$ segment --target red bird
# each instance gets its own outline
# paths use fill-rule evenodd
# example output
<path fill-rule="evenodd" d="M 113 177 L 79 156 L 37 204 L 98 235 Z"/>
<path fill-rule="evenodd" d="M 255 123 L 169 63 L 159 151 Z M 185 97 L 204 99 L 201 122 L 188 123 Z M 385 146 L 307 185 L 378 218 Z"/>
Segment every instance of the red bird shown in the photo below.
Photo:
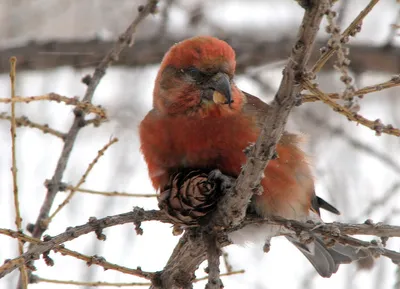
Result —
<path fill-rule="evenodd" d="M 237 177 L 246 161 L 246 157 L 243 151 L 251 143 L 255 142 L 260 132 L 264 117 L 268 112 L 269 106 L 256 97 L 242 91 L 234 83 L 235 64 L 235 51 L 225 42 L 215 38 L 206 36 L 198 36 L 176 44 L 164 55 L 155 83 L 153 98 L 153 108 L 140 123 L 140 133 L 141 147 L 154 188 L 158 190 L 166 186 L 172 173 L 184 168 L 205 169 L 218 169 L 224 174 Z M 293 134 L 284 133 L 277 146 L 278 158 L 270 161 L 265 170 L 265 176 L 262 180 L 263 194 L 254 196 L 250 206 L 258 214 L 263 217 L 274 215 L 302 221 L 312 218 L 319 218 L 319 208 L 324 208 L 334 213 L 339 213 L 336 209 L 315 195 L 313 179 L 306 155 L 298 146 L 301 138 Z M 306 256 L 322 277 L 330 277 L 338 268 L 338 264 L 351 262 L 351 258 L 343 254 L 348 252 L 344 246 L 338 245 L 328 249 L 320 239 L 315 239 L 313 246 L 306 246 L 292 238 L 289 238 Z M 254 229 L 263 230 L 259 227 Z"/>

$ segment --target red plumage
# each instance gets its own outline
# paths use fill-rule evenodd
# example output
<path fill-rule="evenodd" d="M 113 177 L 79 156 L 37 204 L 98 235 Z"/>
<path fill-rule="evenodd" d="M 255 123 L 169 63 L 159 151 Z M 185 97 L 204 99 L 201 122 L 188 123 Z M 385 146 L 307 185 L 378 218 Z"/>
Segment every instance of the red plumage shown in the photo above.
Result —
<path fill-rule="evenodd" d="M 153 98 L 153 108 L 140 124 L 141 149 L 148 166 L 149 174 L 155 189 L 160 190 L 167 184 L 171 174 L 184 168 L 203 169 L 219 169 L 222 173 L 233 176 L 238 176 L 242 166 L 247 160 L 243 151 L 248 145 L 256 141 L 269 106 L 257 98 L 238 89 L 233 80 L 235 69 L 235 53 L 227 43 L 212 37 L 204 36 L 189 39 L 175 45 L 165 55 L 156 79 Z M 278 158 L 270 161 L 264 172 L 266 176 L 262 179 L 263 195 L 253 197 L 251 206 L 260 216 L 276 215 L 292 219 L 305 220 L 319 213 L 320 203 L 315 195 L 312 175 L 305 155 L 298 146 L 300 137 L 285 132 L 277 146 Z M 317 248 L 323 252 L 316 253 L 301 249 L 321 275 L 326 277 L 337 271 L 337 264 L 349 260 L 344 257 L 340 260 L 336 260 L 328 249 Z M 218 92 L 226 97 L 226 103 L 220 103 Z M 334 211 L 327 204 L 321 207 Z M 343 256 L 339 252 L 336 257 Z"/>

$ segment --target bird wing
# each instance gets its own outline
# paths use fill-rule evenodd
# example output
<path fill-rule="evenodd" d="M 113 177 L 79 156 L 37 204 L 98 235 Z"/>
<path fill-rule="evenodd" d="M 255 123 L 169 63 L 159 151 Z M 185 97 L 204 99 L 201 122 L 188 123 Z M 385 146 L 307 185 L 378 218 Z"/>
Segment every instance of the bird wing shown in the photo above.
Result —
<path fill-rule="evenodd" d="M 245 98 L 245 102 L 243 105 L 242 109 L 243 113 L 252 116 L 256 122 L 258 128 L 261 128 L 263 124 L 264 123 L 269 110 L 271 106 L 261 100 L 257 97 L 246 92 L 242 91 L 243 94 Z"/>
<path fill-rule="evenodd" d="M 245 97 L 245 103 L 243 106 L 243 112 L 250 115 L 254 116 L 256 122 L 258 127 L 261 128 L 271 107 L 271 106 L 261 100 L 257 97 L 246 92 L 242 91 L 242 92 Z M 332 213 L 339 215 L 341 213 L 337 209 L 326 201 L 319 197 L 314 192 L 312 197 L 311 204 L 312 209 L 319 214 L 320 209 L 324 209 Z M 285 145 L 290 145 L 297 144 L 300 138 L 293 134 L 285 132 L 284 133 L 280 141 L 280 144 Z"/>

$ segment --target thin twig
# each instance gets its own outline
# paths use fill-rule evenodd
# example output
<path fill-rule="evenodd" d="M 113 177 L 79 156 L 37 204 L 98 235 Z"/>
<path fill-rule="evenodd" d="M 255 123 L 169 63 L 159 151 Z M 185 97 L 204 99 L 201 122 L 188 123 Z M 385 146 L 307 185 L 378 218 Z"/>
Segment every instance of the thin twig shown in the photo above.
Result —
<path fill-rule="evenodd" d="M 261 224 L 282 225 L 291 230 L 298 233 L 297 229 L 319 233 L 327 237 L 337 235 L 367 235 L 379 237 L 400 237 L 400 226 L 384 224 L 380 222 L 374 223 L 368 219 L 368 222 L 357 224 L 335 222 L 331 223 L 318 224 L 318 225 L 311 223 L 304 223 L 294 220 L 288 220 L 277 216 L 271 217 L 267 219 L 249 215 L 240 226 L 229 229 L 229 232 L 245 226 L 249 224 L 254 224 L 258 223 Z"/>
<path fill-rule="evenodd" d="M 327 238 L 326 243 L 331 239 L 342 244 L 365 249 L 369 251 L 372 256 L 384 256 L 390 259 L 394 264 L 400 264 L 400 252 L 393 251 L 385 248 L 380 244 L 375 241 L 367 242 L 369 241 L 363 241 L 349 236 L 346 234 L 359 235 L 363 234 L 388 238 L 389 237 L 400 237 L 400 227 L 382 224 L 380 223 L 374 224 L 370 221 L 363 224 L 344 224 L 340 223 L 324 224 L 317 224 L 319 225 L 299 222 L 295 220 L 286 220 L 280 217 L 272 217 L 269 219 L 263 219 L 258 222 L 255 219 L 247 220 L 240 226 L 245 226 L 246 224 L 263 223 L 281 225 L 297 234 L 301 231 L 303 231 L 314 234 L 318 233 Z"/>
<path fill-rule="evenodd" d="M 102 119 L 107 119 L 106 111 L 102 107 L 93 105 L 89 102 L 82 102 L 76 97 L 72 98 L 64 96 L 54 93 L 49 93 L 44 95 L 27 97 L 16 96 L 12 101 L 6 98 L 0 98 L 0 103 L 20 102 L 29 103 L 33 101 L 54 101 L 59 103 L 62 102 L 68 105 L 72 105 L 86 112 L 95 114 Z"/>
<path fill-rule="evenodd" d="M 146 211 L 140 208 L 135 207 L 133 211 L 103 218 L 102 219 L 90 218 L 89 222 L 83 225 L 69 228 L 64 232 L 54 237 L 47 237 L 48 241 L 42 242 L 38 244 L 31 243 L 29 250 L 20 256 L 16 258 L 6 261 L 0 268 L 0 279 L 22 265 L 31 261 L 39 259 L 41 254 L 53 249 L 60 250 L 55 247 L 68 241 L 78 238 L 80 236 L 93 232 L 101 232 L 103 229 L 114 226 L 129 223 L 139 224 L 146 221 L 158 221 L 166 223 L 170 223 L 170 221 L 163 212 L 156 210 L 150 210 Z M 102 260 L 97 260 L 94 255 L 93 257 L 89 257 L 91 262 L 90 264 L 97 264 Z M 10 235 L 6 233 L 12 230 L 0 229 L 0 234 Z M 132 275 L 132 268 L 130 272 L 125 272 Z M 122 267 L 114 264 L 114 268 L 116 266 Z M 102 266 L 107 269 L 108 267 Z"/>
<path fill-rule="evenodd" d="M 65 248 L 63 244 L 57 246 L 52 249 L 54 252 L 69 256 L 80 260 L 85 261 L 88 266 L 95 265 L 101 266 L 106 270 L 112 270 L 131 275 L 147 279 L 151 279 L 154 273 L 142 271 L 140 268 L 136 269 L 132 269 L 112 263 L 106 261 L 105 258 L 96 255 L 92 256 L 85 255 L 75 251 Z M 13 231 L 8 229 L 0 229 L 0 234 L 4 235 L 21 240 L 21 241 L 28 242 L 35 245 L 42 244 L 44 242 L 36 238 L 31 237 L 20 232 Z"/>
<path fill-rule="evenodd" d="M 22 222 L 20 213 L 20 209 L 18 191 L 17 169 L 16 152 L 16 126 L 17 128 L 16 121 L 15 104 L 16 103 L 12 102 L 11 107 L 11 128 L 10 128 L 12 147 L 12 167 L 11 169 L 13 182 L 14 202 L 15 211 L 16 215 L 15 222 L 18 231 L 22 228 L 21 222 Z M 11 100 L 15 98 L 15 91 L 16 69 L 16 63 L 17 59 L 13 57 L 10 59 L 11 71 L 10 69 L 11 91 Z"/>
<path fill-rule="evenodd" d="M 355 18 L 346 30 L 342 33 L 341 38 L 342 40 L 346 40 L 351 35 L 355 32 L 364 19 L 378 2 L 380 1 L 378 0 L 371 0 L 364 10 L 361 11 L 359 15 Z M 320 71 L 325 64 L 334 53 L 336 51 L 337 47 L 335 47 L 331 46 L 324 51 L 318 60 L 314 65 L 312 69 L 312 71 L 314 74 Z"/>
<path fill-rule="evenodd" d="M 45 221 L 48 217 L 55 198 L 59 190 L 60 184 L 70 156 L 71 152 L 80 129 L 84 126 L 85 120 L 86 109 L 78 109 L 74 109 L 75 117 L 72 125 L 66 136 L 63 148 L 53 176 L 51 180 L 51 186 L 49 186 L 45 199 L 41 207 L 40 212 L 35 223 L 32 235 L 37 238 L 40 238 L 46 229 L 48 224 Z M 137 16 L 123 34 L 121 34 L 114 46 L 108 53 L 96 68 L 93 76 L 89 77 L 87 81 L 88 85 L 86 92 L 82 100 L 85 103 L 91 103 L 95 91 L 102 78 L 105 74 L 107 68 L 114 62 L 118 60 L 118 57 L 121 51 L 133 43 L 133 37 L 139 24 L 150 14 L 155 12 L 158 1 L 156 0 L 148 0 L 146 6 L 140 6 L 139 12 Z"/>
<path fill-rule="evenodd" d="M 358 114 L 350 111 L 350 110 L 339 104 L 333 100 L 318 88 L 317 85 L 312 83 L 308 80 L 304 79 L 302 83 L 304 87 L 312 93 L 319 97 L 321 101 L 328 105 L 335 111 L 345 116 L 350 120 L 358 123 L 375 131 L 377 135 L 381 135 L 381 133 L 384 133 L 397 136 L 400 136 L 400 129 L 395 128 L 391 125 L 385 125 L 378 119 L 374 121 L 369 120 Z"/>
<path fill-rule="evenodd" d="M 136 282 L 127 283 L 109 282 L 100 282 L 102 281 L 94 282 L 87 282 L 59 280 L 53 279 L 44 278 L 34 275 L 31 278 L 33 283 L 47 283 L 58 284 L 73 285 L 80 286 L 101 287 L 99 286 L 108 287 L 120 287 L 143 286 L 150 286 L 152 283 Z M 222 277 L 230 276 L 245 273 L 245 270 L 237 270 L 239 271 L 234 271 L 221 274 L 219 275 Z M 193 281 L 194 283 L 202 281 L 207 280 L 207 276 L 198 278 Z"/>
<path fill-rule="evenodd" d="M 72 250 L 65 248 L 64 245 L 60 245 L 53 248 L 54 252 L 69 256 L 80 260 L 85 261 L 88 266 L 95 265 L 100 266 L 104 268 L 104 270 L 112 270 L 117 271 L 121 273 L 139 277 L 150 280 L 154 277 L 154 273 L 144 271 L 139 268 L 135 269 L 132 269 L 112 263 L 106 261 L 103 257 L 97 256 L 88 256 Z M 15 238 L 22 241 L 31 243 L 36 245 L 44 243 L 41 240 L 31 237 L 20 232 L 15 231 L 7 229 L 0 229 L 0 234 Z M 246 271 L 242 270 L 233 271 L 222 274 L 219 276 L 228 276 L 238 274 L 242 274 Z M 197 282 L 207 280 L 207 276 L 197 279 L 193 282 Z"/>
<path fill-rule="evenodd" d="M 17 127 L 24 126 L 34 128 L 41 130 L 44 134 L 48 133 L 57 137 L 61 138 L 62 140 L 65 138 L 65 134 L 57 130 L 51 128 L 46 124 L 44 124 L 44 125 L 33 122 L 30 120 L 25 116 L 23 116 L 15 118 L 16 125 Z M 3 112 L 4 113 L 0 113 L 0 119 L 8 120 L 11 121 L 12 117 Z"/>
<path fill-rule="evenodd" d="M 337 60 L 334 65 L 334 68 L 340 72 L 341 74 L 340 80 L 345 84 L 345 89 L 341 97 L 342 99 L 346 100 L 346 107 L 351 108 L 359 108 L 358 104 L 351 95 L 355 90 L 353 83 L 352 85 L 353 80 L 350 76 L 348 67 L 351 61 L 348 58 L 349 52 L 349 48 L 345 47 L 341 40 L 340 29 L 336 22 L 336 17 L 337 13 L 333 10 L 329 10 L 326 17 L 329 24 L 326 28 L 327 32 L 331 34 L 331 37 L 328 42 L 328 48 L 333 47 L 336 52 Z"/>
<path fill-rule="evenodd" d="M 100 150 L 99 150 L 97 155 L 93 161 L 89 164 L 85 172 L 80 179 L 76 186 L 75 186 L 71 189 L 69 194 L 66 198 L 58 207 L 49 217 L 46 221 L 51 222 L 52 220 L 62 208 L 66 206 L 70 201 L 75 194 L 77 190 L 86 180 L 87 177 L 95 165 L 98 161 L 104 154 L 107 149 L 112 145 L 118 141 L 118 139 L 117 138 L 113 138 Z"/>
<path fill-rule="evenodd" d="M 234 275 L 241 274 L 245 273 L 245 270 L 236 270 L 238 271 L 234 271 L 223 273 L 218 276 L 223 277 Z M 209 277 L 207 276 L 203 276 L 205 277 L 198 278 L 193 281 L 195 283 L 201 281 L 208 280 Z"/>
<path fill-rule="evenodd" d="M 11 106 L 11 126 L 10 130 L 11 134 L 12 150 L 12 165 L 11 172 L 12 170 L 13 188 L 14 201 L 15 215 L 15 223 L 18 231 L 22 231 L 22 220 L 20 210 L 19 198 L 18 189 L 17 168 L 16 151 L 16 123 L 15 102 L 12 101 Z M 11 91 L 11 96 L 10 100 L 15 99 L 15 92 L 16 70 L 16 64 L 17 60 L 14 56 L 10 60 L 10 69 Z M 25 266 L 21 266 L 20 271 L 22 283 L 22 288 L 26 289 L 28 285 L 28 278 L 26 268 Z M 18 250 L 20 255 L 24 254 L 23 253 L 23 243 L 20 241 L 18 241 Z"/>
<path fill-rule="evenodd" d="M 153 198 L 158 196 L 158 194 L 137 194 L 124 192 L 110 191 L 99 191 L 81 188 L 76 188 L 75 191 L 83 193 L 98 195 L 104 196 L 107 197 L 134 197 L 149 198 Z M 66 190 L 71 190 L 75 188 L 74 186 L 68 185 L 70 186 L 66 186 Z"/>
<path fill-rule="evenodd" d="M 362 88 L 349 94 L 349 96 L 363 96 L 366 94 L 382 91 L 382 90 L 394 87 L 400 86 L 400 75 L 394 75 L 390 80 L 380 83 Z M 302 101 L 305 102 L 313 102 L 321 100 L 315 95 L 313 94 L 301 94 L 302 98 L 303 97 Z M 336 93 L 326 93 L 326 95 L 330 97 L 332 99 L 340 99 L 340 94 Z"/>
<path fill-rule="evenodd" d="M 233 272 L 233 268 L 229 261 L 229 254 L 225 251 L 224 250 L 222 255 L 225 267 L 228 273 L 231 272 Z"/>
<path fill-rule="evenodd" d="M 207 270 L 208 276 L 208 282 L 206 285 L 205 289 L 219 289 L 224 287 L 220 278 L 220 268 L 219 270 L 221 252 L 219 244 L 217 238 L 216 234 L 210 230 L 210 232 L 204 232 L 204 241 L 207 245 L 207 256 L 208 266 Z"/>
<path fill-rule="evenodd" d="M 54 250 L 64 254 L 64 249 L 59 245 L 89 233 L 122 224 L 131 223 L 138 223 L 146 221 L 158 221 L 166 223 L 171 223 L 162 211 L 152 210 L 146 211 L 140 208 L 136 208 L 131 212 L 125 213 L 107 217 L 100 219 L 91 218 L 89 222 L 83 225 L 67 229 L 67 231 L 54 237 L 46 237 L 46 241 L 38 243 L 39 240 L 25 235 L 21 233 L 7 229 L 0 229 L 0 234 L 7 235 L 14 238 L 19 238 L 22 240 L 33 243 L 32 249 L 30 249 L 21 256 L 6 262 L 0 268 L 0 279 L 17 268 L 28 262 L 39 258 L 41 254 L 50 250 Z M 234 231 L 248 224 L 261 223 L 266 223 L 276 225 L 283 225 L 297 233 L 299 229 L 321 234 L 328 237 L 340 237 L 344 243 L 347 239 L 347 235 L 370 235 L 380 237 L 400 237 L 400 226 L 396 226 L 379 223 L 374 224 L 370 222 L 362 224 L 332 223 L 328 223 L 316 226 L 315 224 L 303 223 L 293 220 L 287 220 L 282 218 L 276 217 L 269 219 L 264 219 L 253 216 L 248 216 L 240 226 L 227 228 L 228 233 Z M 186 232 L 182 238 L 186 242 L 179 242 L 184 247 L 193 246 L 193 242 L 189 240 L 194 237 L 190 233 Z M 100 262 L 101 257 L 90 257 L 83 255 L 76 257 L 96 265 Z M 396 258 L 400 257 L 400 254 L 389 250 L 385 254 Z M 225 246 L 231 243 L 227 241 L 220 242 L 221 246 Z M 349 242 L 354 243 L 356 239 L 349 239 Z M 193 254 L 196 250 L 196 247 L 192 247 L 194 250 L 189 253 Z M 204 253 L 203 247 L 197 249 Z M 130 270 L 127 274 L 138 275 L 133 273 Z M 364 248 L 367 243 L 360 243 Z M 150 280 L 153 276 L 147 276 Z M 108 265 L 103 268 L 109 269 Z M 116 270 L 122 272 L 126 271 Z"/>
<path fill-rule="evenodd" d="M 94 118 L 85 120 L 85 126 L 87 126 L 93 124 L 94 127 L 98 127 L 99 126 L 103 123 L 109 121 L 106 119 L 104 119 L 97 117 Z"/>
<path fill-rule="evenodd" d="M 114 41 L 95 38 L 89 39 L 71 39 L 67 40 L 51 39 L 44 42 L 28 42 L 23 46 L 0 49 L 0 73 L 8 72 L 8 66 L 4 65 L 12 54 L 24 58 L 24 62 L 19 64 L 19 70 L 35 71 L 58 68 L 66 65 L 80 68 L 98 65 L 106 53 L 113 46 Z M 233 45 L 237 58 L 236 75 L 247 74 L 248 70 L 260 70 L 256 67 L 264 67 L 266 63 L 271 63 L 267 66 L 274 67 L 278 66 L 283 67 L 292 47 L 292 41 L 289 37 L 285 37 L 280 40 L 268 37 L 259 37 L 259 34 L 239 33 L 216 28 L 220 30 L 212 30 L 218 38 L 230 42 L 234 39 Z M 127 50 L 121 53 L 119 62 L 114 65 L 129 68 L 140 68 L 151 65 L 158 65 L 168 48 L 185 38 L 193 36 L 193 32 L 186 30 L 187 34 L 175 33 L 171 30 L 161 38 L 151 37 L 142 37 L 136 40 L 134 50 Z M 349 44 L 352 54 L 352 66 L 353 70 L 373 71 L 392 74 L 400 73 L 400 68 L 397 64 L 399 59 L 400 51 L 395 47 L 386 50 L 381 46 L 373 46 L 362 43 Z M 79 51 L 93 51 L 92 56 L 85 53 L 73 55 L 60 55 L 58 51 L 52 58 L 40 53 L 50 48 L 56 51 L 70 50 Z M 202 18 L 201 11 L 204 1 L 199 2 L 190 9 L 195 13 L 187 11 L 194 20 Z M 322 53 L 314 48 L 311 59 L 318 59 Z M 206 17 L 205 21 L 200 21 L 202 29 L 209 24 L 210 18 Z M 316 47 L 324 47 L 327 43 L 321 39 L 316 43 Z M 332 71 L 332 67 L 325 64 L 323 68 L 327 71 Z M 340 2 L 354 2 L 346 0 Z"/>
<path fill-rule="evenodd" d="M 33 275 L 31 279 L 32 279 L 32 283 L 46 283 L 55 284 L 72 285 L 79 286 L 100 287 L 122 287 L 143 286 L 150 286 L 151 284 L 152 283 L 146 282 L 135 282 L 125 283 L 103 282 L 99 281 L 95 282 L 91 282 L 67 280 L 61 280 L 44 278 L 37 276 Z"/>

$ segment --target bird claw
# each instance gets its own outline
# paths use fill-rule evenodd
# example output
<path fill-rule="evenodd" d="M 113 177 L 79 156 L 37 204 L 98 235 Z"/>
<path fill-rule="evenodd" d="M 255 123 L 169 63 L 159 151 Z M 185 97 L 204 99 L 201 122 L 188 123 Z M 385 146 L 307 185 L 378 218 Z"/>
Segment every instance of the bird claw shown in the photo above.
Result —
<path fill-rule="evenodd" d="M 222 192 L 226 190 L 231 188 L 233 186 L 233 182 L 231 178 L 230 177 L 223 174 L 222 173 L 219 169 L 215 169 L 211 171 L 208 176 L 208 181 L 217 183 L 219 187 Z"/>

